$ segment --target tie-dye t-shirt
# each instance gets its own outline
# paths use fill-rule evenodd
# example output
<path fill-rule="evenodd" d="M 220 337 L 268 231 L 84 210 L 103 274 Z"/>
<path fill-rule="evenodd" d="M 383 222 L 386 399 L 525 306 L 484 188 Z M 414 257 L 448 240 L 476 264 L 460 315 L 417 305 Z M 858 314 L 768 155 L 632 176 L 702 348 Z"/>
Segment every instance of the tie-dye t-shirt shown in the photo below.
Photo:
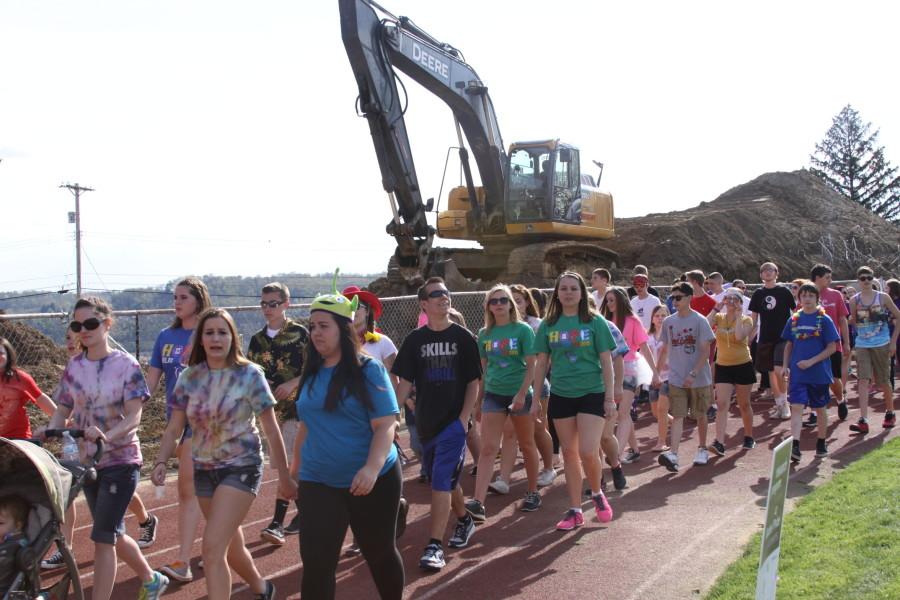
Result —
<path fill-rule="evenodd" d="M 69 360 L 54 398 L 57 404 L 71 410 L 71 417 L 75 423 L 75 428 L 84 429 L 95 426 L 105 433 L 125 419 L 125 402 L 138 398 L 146 401 L 150 394 L 139 364 L 132 355 L 113 349 L 107 356 L 99 360 L 89 360 L 85 352 Z M 142 460 L 137 430 L 113 440 L 106 442 L 103 455 L 97 467 L 102 468 L 118 465 L 141 464 Z M 85 441 L 83 450 L 89 455 L 95 451 L 94 444 Z"/>
<path fill-rule="evenodd" d="M 173 409 L 185 411 L 188 422 L 193 431 L 192 455 L 196 467 L 202 470 L 262 464 L 261 443 L 255 417 L 276 403 L 261 367 L 252 363 L 220 369 L 211 369 L 204 362 L 187 368 L 179 376 L 174 390 Z"/>

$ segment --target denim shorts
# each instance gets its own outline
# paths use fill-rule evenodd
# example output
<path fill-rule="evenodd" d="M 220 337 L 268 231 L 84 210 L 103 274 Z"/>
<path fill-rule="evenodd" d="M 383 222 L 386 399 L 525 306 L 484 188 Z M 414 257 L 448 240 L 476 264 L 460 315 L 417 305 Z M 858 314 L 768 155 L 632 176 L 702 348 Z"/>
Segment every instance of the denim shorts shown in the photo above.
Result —
<path fill-rule="evenodd" d="M 140 466 L 135 464 L 109 466 L 98 470 L 96 482 L 84 485 L 85 497 L 93 519 L 91 538 L 94 542 L 113 545 L 125 532 L 124 518 L 129 504 L 135 492 L 139 478 Z"/>
<path fill-rule="evenodd" d="M 513 416 L 524 416 L 528 415 L 532 404 L 533 396 L 530 392 L 526 395 L 525 402 L 522 408 L 516 411 L 511 411 L 509 408 L 513 401 L 514 396 L 503 395 L 485 391 L 482 407 L 482 413 L 504 413 Z"/>
<path fill-rule="evenodd" d="M 242 466 L 224 467 L 213 469 L 200 469 L 195 464 L 194 473 L 194 482 L 196 497 L 212 498 L 217 487 L 221 485 L 232 487 L 251 494 L 257 496 L 260 488 L 263 471 L 262 464 Z"/>
<path fill-rule="evenodd" d="M 668 381 L 662 381 L 658 388 L 651 387 L 649 391 L 649 398 L 650 402 L 657 402 L 660 396 L 669 396 L 669 385 Z"/>

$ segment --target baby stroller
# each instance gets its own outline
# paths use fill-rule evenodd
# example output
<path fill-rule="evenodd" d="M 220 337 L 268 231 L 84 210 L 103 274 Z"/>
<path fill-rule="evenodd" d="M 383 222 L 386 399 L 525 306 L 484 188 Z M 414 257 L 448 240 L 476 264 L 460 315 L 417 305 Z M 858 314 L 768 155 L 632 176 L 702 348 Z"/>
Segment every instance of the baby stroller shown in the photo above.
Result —
<path fill-rule="evenodd" d="M 16 494 L 28 502 L 31 507 L 25 531 L 28 542 L 12 557 L 15 579 L 2 600 L 32 600 L 39 597 L 48 600 L 66 600 L 71 584 L 76 600 L 83 600 L 84 596 L 76 563 L 66 544 L 60 527 L 66 511 L 86 484 L 96 479 L 95 465 L 103 452 L 102 440 L 98 440 L 96 453 L 88 459 L 89 465 L 66 461 L 59 461 L 47 450 L 29 441 L 0 439 L 0 494 Z M 66 570 L 61 579 L 47 588 L 42 588 L 40 565 L 41 560 L 54 543 L 63 556 Z M 83 437 L 83 430 L 59 429 L 45 431 L 46 438 L 61 437 L 66 430 L 74 437 Z"/>

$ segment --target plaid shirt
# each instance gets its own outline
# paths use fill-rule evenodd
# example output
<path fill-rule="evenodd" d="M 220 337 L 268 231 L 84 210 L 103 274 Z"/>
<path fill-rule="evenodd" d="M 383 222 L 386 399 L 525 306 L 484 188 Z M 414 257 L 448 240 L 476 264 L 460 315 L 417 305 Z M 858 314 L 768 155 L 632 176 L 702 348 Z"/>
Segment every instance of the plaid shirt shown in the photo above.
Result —
<path fill-rule="evenodd" d="M 304 352 L 309 339 L 308 331 L 302 324 L 287 318 L 285 323 L 275 338 L 268 337 L 265 326 L 251 338 L 248 351 L 248 359 L 262 367 L 273 393 L 276 388 L 283 383 L 299 376 L 302 370 Z M 282 420 L 297 419 L 296 406 L 296 393 L 287 400 L 277 403 L 276 410 Z"/>

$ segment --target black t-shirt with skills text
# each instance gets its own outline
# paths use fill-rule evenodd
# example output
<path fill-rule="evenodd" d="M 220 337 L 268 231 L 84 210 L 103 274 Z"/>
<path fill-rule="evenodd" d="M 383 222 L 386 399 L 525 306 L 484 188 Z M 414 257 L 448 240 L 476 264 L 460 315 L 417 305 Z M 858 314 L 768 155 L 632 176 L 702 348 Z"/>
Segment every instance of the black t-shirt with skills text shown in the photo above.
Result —
<path fill-rule="evenodd" d="M 791 291 L 783 286 L 777 285 L 773 288 L 759 288 L 753 294 L 748 308 L 759 315 L 759 343 L 778 343 L 781 339 L 781 333 L 795 306 L 795 302 Z"/>
<path fill-rule="evenodd" d="M 476 341 L 468 330 L 454 323 L 442 331 L 435 331 L 424 326 L 410 333 L 402 343 L 392 368 L 392 373 L 416 386 L 415 418 L 418 434 L 423 442 L 433 438 L 456 419 L 460 418 L 464 403 L 467 384 L 481 377 L 481 365 Z"/>

